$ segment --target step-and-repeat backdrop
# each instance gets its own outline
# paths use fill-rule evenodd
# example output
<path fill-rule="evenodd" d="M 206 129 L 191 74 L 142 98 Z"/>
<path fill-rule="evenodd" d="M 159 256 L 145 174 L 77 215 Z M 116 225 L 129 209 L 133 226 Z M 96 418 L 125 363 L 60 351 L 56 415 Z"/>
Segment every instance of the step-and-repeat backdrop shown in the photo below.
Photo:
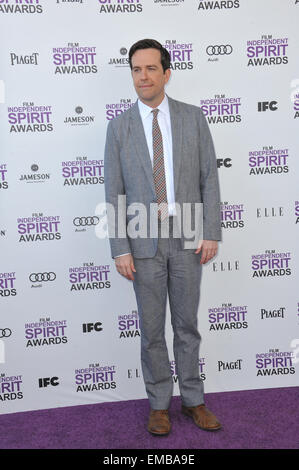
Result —
<path fill-rule="evenodd" d="M 140 336 L 138 312 L 131 282 L 118 275 L 111 258 L 108 239 L 98 238 L 99 209 L 104 200 L 105 171 L 103 158 L 106 130 L 109 121 L 132 106 L 136 99 L 128 63 L 128 51 L 132 43 L 146 37 L 158 39 L 169 51 L 172 59 L 172 76 L 166 90 L 169 96 L 201 107 L 209 123 L 215 144 L 221 188 L 221 202 L 223 237 L 217 257 L 204 266 L 199 313 L 199 328 L 202 338 L 199 366 L 206 393 L 298 385 L 299 335 L 298 250 L 299 194 L 298 186 L 299 80 L 298 70 L 299 0 L 81 0 L 0 0 L 1 61 L 0 102 L 0 408 L 2 413 L 85 404 L 145 398 L 140 362 Z M 172 331 L 168 306 L 167 337 L 175 395 L 179 394 L 172 344 Z"/>

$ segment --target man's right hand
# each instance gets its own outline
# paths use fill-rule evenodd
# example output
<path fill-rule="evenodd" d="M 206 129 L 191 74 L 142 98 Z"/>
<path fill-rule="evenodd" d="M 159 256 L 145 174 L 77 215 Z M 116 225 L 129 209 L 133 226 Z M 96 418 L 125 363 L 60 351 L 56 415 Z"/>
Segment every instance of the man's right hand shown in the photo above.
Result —
<path fill-rule="evenodd" d="M 134 277 L 133 272 L 136 272 L 134 265 L 133 256 L 130 254 L 126 254 L 115 258 L 115 262 L 116 268 L 118 272 L 129 280 L 134 280 Z"/>

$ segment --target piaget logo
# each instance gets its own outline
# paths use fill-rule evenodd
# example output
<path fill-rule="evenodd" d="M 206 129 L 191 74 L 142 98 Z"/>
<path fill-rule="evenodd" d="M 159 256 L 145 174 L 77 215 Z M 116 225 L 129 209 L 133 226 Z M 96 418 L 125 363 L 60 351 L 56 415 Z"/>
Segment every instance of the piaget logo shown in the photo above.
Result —
<path fill-rule="evenodd" d="M 38 57 L 39 53 L 37 52 L 33 52 L 32 54 L 26 55 L 17 55 L 16 53 L 12 53 L 10 54 L 11 60 L 11 64 L 12 66 L 19 65 L 38 65 Z"/>

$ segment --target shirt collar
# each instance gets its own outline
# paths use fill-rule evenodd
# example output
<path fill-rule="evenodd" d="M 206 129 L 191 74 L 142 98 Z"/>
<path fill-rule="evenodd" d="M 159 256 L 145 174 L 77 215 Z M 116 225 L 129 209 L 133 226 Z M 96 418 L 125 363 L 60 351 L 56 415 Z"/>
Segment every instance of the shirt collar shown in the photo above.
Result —
<path fill-rule="evenodd" d="M 150 114 L 153 109 L 153 108 L 145 104 L 139 99 L 138 100 L 138 104 L 139 110 L 142 120 L 146 119 Z M 159 109 L 161 112 L 165 114 L 169 113 L 169 105 L 167 96 L 166 93 L 163 100 L 160 104 L 156 109 Z"/>

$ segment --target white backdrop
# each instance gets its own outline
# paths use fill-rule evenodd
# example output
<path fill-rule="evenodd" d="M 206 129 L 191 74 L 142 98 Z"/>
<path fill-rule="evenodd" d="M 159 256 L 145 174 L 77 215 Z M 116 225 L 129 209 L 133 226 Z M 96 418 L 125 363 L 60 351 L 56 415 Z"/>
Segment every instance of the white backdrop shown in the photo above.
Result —
<path fill-rule="evenodd" d="M 223 219 L 223 237 L 217 258 L 204 267 L 199 312 L 199 328 L 202 338 L 199 363 L 206 393 L 298 385 L 298 234 L 299 208 L 298 177 L 298 130 L 299 122 L 298 31 L 299 2 L 295 0 L 208 1 L 106 0 L 59 1 L 51 0 L 0 0 L 1 62 L 0 103 L 1 141 L 0 172 L 0 408 L 2 413 L 101 402 L 145 398 L 139 355 L 140 342 L 136 302 L 131 283 L 117 274 L 107 241 L 96 237 L 96 207 L 104 198 L 103 153 L 108 120 L 129 107 L 136 99 L 127 58 L 130 45 L 145 37 L 155 38 L 169 48 L 172 56 L 172 76 L 166 91 L 170 97 L 202 107 L 210 124 L 218 159 Z M 167 332 L 175 394 L 179 393 L 172 349 L 172 334 L 168 311 Z"/>

